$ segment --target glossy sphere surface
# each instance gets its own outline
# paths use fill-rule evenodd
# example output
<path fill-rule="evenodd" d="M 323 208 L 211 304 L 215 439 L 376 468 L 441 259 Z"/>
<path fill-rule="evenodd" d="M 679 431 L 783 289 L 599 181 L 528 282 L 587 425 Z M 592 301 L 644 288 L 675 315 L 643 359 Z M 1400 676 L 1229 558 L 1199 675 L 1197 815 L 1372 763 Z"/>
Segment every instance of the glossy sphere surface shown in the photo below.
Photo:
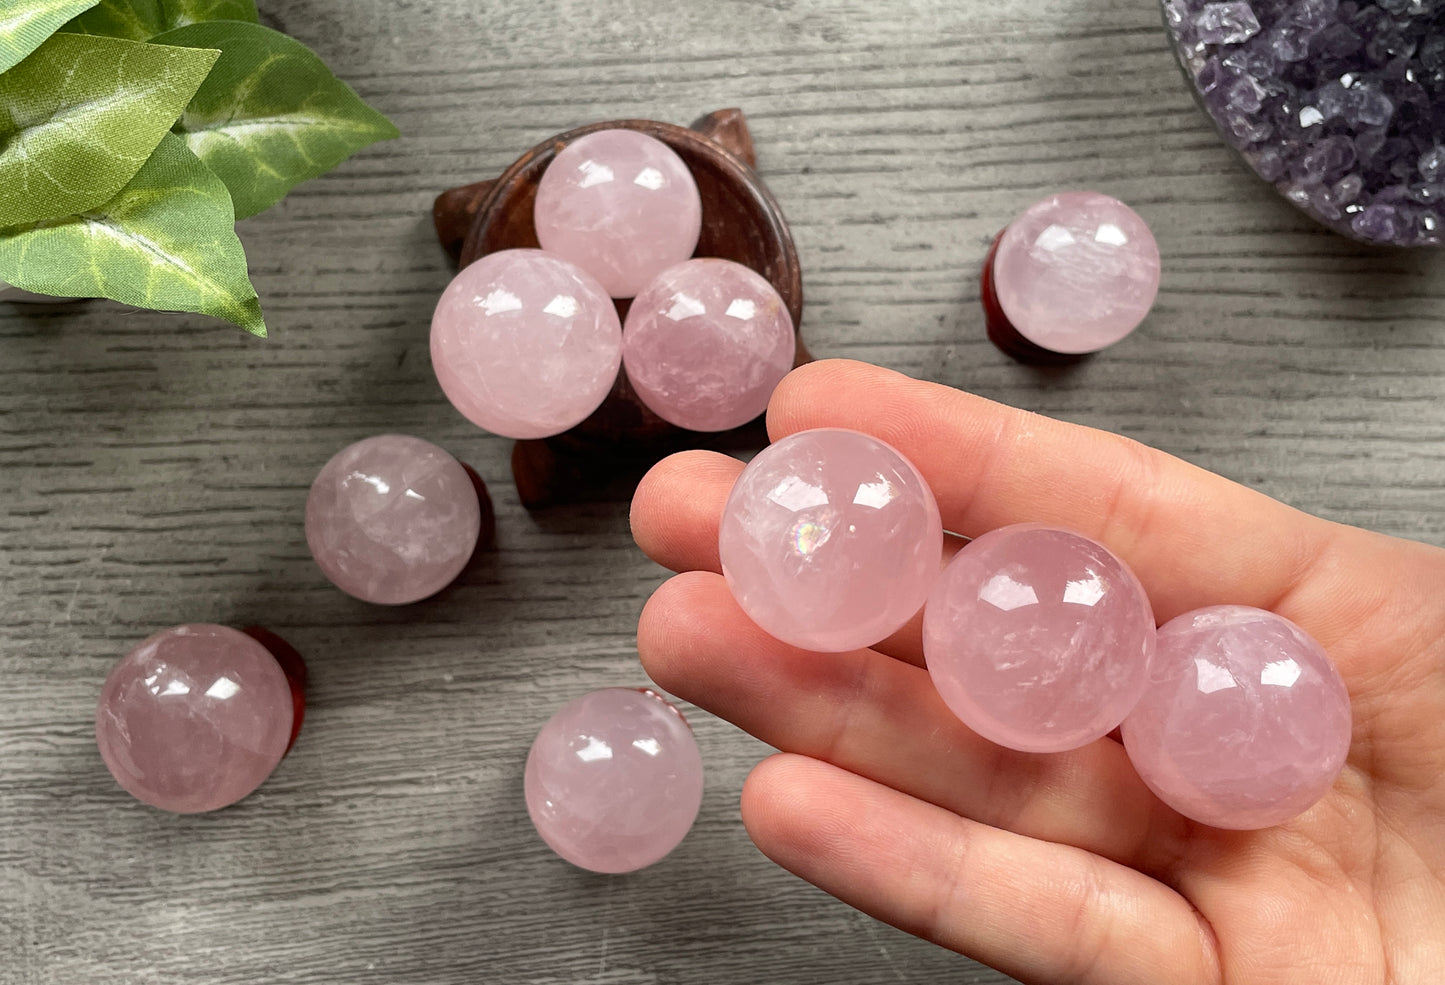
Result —
<path fill-rule="evenodd" d="M 695 180 L 682 159 L 663 142 L 634 130 L 614 129 L 595 132 L 573 141 L 557 154 L 539 181 L 534 210 L 534 223 L 541 247 L 589 271 L 614 298 L 632 298 L 662 271 L 692 256 L 701 232 L 702 207 Z"/>
<path fill-rule="evenodd" d="M 273 772 L 288 748 L 292 733 L 293 699 L 290 684 L 276 659 L 257 641 L 236 630 L 217 625 L 189 624 L 166 629 L 141 642 L 112 669 L 103 686 L 96 713 L 96 739 L 103 761 L 122 787 L 142 802 L 178 814 L 204 812 L 227 806 L 250 794 Z"/>
<path fill-rule="evenodd" d="M 1341 677 L 1319 644 L 1288 620 L 1267 611 L 1241 606 L 1214 606 L 1181 615 L 1160 628 L 1150 686 L 1121 729 L 1125 747 L 1139 775 L 1166 804 L 1194 820 L 1220 828 L 1255 829 L 1281 824 L 1308 809 L 1330 789 L 1345 762 L 1351 739 L 1351 705 Z"/>
<path fill-rule="evenodd" d="M 564 859 L 583 868 L 602 873 L 626 873 L 650 865 L 671 852 L 689 831 L 700 808 L 703 786 L 702 760 L 690 727 L 673 706 L 650 691 L 610 687 L 584 695 L 562 707 L 540 730 L 528 755 L 524 780 L 526 803 L 534 825 L 545 842 Z"/>
<path fill-rule="evenodd" d="M 433 315 L 430 346 L 434 372 L 448 400 L 470 421 L 493 433 L 521 440 L 559 434 L 586 419 L 602 402 L 615 383 L 621 359 L 621 325 L 614 305 L 597 281 L 573 264 L 537 250 L 506 250 L 486 255 L 460 271 L 442 295 Z"/>
<path fill-rule="evenodd" d="M 970 542 L 951 561 L 929 595 L 924 620 L 924 650 L 929 672 L 946 705 L 971 729 L 999 745 L 1027 752 L 1055 752 L 1076 748 L 1103 737 L 1121 722 L 1147 686 L 1149 665 L 1154 649 L 1155 625 L 1149 601 L 1133 572 L 1102 545 L 1073 532 L 1035 524 L 1019 524 L 992 531 Z"/>
<path fill-rule="evenodd" d="M 741 473 L 727 501 L 720 529 L 720 556 L 727 583 L 742 609 L 767 633 L 798 648 L 836 653 L 871 646 L 901 628 L 922 606 L 941 566 L 942 530 L 936 500 L 915 467 L 891 446 L 868 435 L 841 429 L 819 429 L 792 434 L 761 451 Z"/>
<path fill-rule="evenodd" d="M 629 310 L 623 333 L 623 358 L 628 378 L 641 400 L 664 420 L 689 430 L 715 432 L 741 426 L 764 412 L 774 389 L 793 366 L 796 347 L 793 323 L 779 294 L 763 276 L 740 264 L 724 259 L 707 258 L 686 261 L 665 271 L 637 296 Z"/>
<path fill-rule="evenodd" d="M 1056 353 L 1081 354 L 1096 351 L 1121 340 L 1135 329 L 1151 309 L 1159 289 L 1161 265 L 1156 241 L 1141 217 L 1121 201 L 1094 192 L 1065 192 L 1037 202 L 1013 221 L 1001 235 L 993 261 L 993 282 L 999 305 L 1012 326 L 1029 342 Z"/>
<path fill-rule="evenodd" d="M 477 492 L 463 466 L 441 448 L 419 438 L 391 434 L 363 439 L 341 450 L 327 462 L 314 481 L 307 500 L 305 526 L 308 547 L 324 573 L 338 588 L 364 601 L 390 605 L 412 603 L 436 593 L 453 581 L 469 561 L 480 534 L 481 518 Z"/>

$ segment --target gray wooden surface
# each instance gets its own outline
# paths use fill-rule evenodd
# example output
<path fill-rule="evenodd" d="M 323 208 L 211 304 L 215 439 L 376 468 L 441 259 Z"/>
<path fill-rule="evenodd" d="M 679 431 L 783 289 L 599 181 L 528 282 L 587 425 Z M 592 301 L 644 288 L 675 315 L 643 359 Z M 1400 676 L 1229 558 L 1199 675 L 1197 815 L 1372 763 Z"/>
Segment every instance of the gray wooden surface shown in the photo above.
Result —
<path fill-rule="evenodd" d="M 663 574 L 630 544 L 623 500 L 531 516 L 519 508 L 506 468 L 507 444 L 471 428 L 445 403 L 428 367 L 428 314 L 450 274 L 427 215 L 436 191 L 490 175 L 547 134 L 594 120 L 633 115 L 682 122 L 729 104 L 749 113 L 764 174 L 792 222 L 806 271 L 805 335 L 816 354 L 859 357 L 1048 413 L 1121 431 L 1331 518 L 1445 545 L 1445 254 L 1370 253 L 1311 226 L 1238 166 L 1191 103 L 1168 52 L 1153 0 L 260 0 L 264 18 L 311 45 L 404 130 L 241 229 L 274 338 L 262 342 L 201 318 L 132 312 L 102 302 L 63 310 L 0 305 L 0 976 L 3 985 L 219 985 L 223 983 L 883 983 L 1004 981 L 995 973 L 872 922 L 772 866 L 749 845 L 735 810 L 742 777 L 765 749 L 721 721 L 693 714 L 710 776 L 701 819 L 682 847 L 661 865 L 625 879 L 587 876 L 552 858 L 528 826 L 520 776 L 530 737 L 559 702 L 596 686 L 643 683 L 633 648 L 636 614 Z M 92 744 L 93 699 L 112 661 L 139 637 L 177 621 L 265 622 L 307 654 L 314 678 L 307 724 L 297 748 L 257 796 L 211 817 L 173 818 L 132 803 L 107 775 Z M 300 519 L 313 472 L 345 442 L 390 429 L 432 438 L 479 468 L 499 506 L 500 549 L 442 597 L 401 611 L 369 607 L 333 591 L 308 559 Z M 1133 339 L 1074 371 L 1038 373 L 1009 362 L 984 340 L 974 275 L 991 234 L 1046 191 L 1090 186 L 1131 201 L 1155 227 L 1167 271 L 1156 313 Z"/>

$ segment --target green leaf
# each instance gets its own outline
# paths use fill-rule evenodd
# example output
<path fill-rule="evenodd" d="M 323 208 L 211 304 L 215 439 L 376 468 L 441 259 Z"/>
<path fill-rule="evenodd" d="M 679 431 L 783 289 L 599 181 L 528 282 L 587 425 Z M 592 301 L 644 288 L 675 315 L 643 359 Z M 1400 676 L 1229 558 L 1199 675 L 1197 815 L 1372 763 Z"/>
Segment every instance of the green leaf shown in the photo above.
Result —
<path fill-rule="evenodd" d="M 0 0 L 0 73 L 8 70 L 37 48 L 69 19 L 95 5 L 96 0 Z"/>
<path fill-rule="evenodd" d="M 57 33 L 17 66 L 0 76 L 0 228 L 72 215 L 108 202 L 137 173 L 187 104 L 215 62 L 218 52 Z"/>
<path fill-rule="evenodd" d="M 204 21 L 222 20 L 258 22 L 255 0 L 101 0 L 92 9 L 71 21 L 62 29 L 70 32 L 115 37 L 146 42 L 164 31 Z"/>
<path fill-rule="evenodd" d="M 0 279 L 30 292 L 63 297 L 106 297 L 133 306 L 163 310 L 197 312 L 225 319 L 261 337 L 267 334 L 256 293 L 249 281 L 244 250 L 234 231 L 234 216 L 224 184 L 174 135 L 167 134 L 139 172 L 113 200 L 83 214 L 0 231 Z"/>
<path fill-rule="evenodd" d="M 399 131 L 382 115 L 369 107 L 308 48 L 282 34 L 259 25 L 215 22 L 180 28 L 155 37 L 155 43 L 221 49 L 222 55 L 175 127 L 194 152 L 226 182 L 240 219 L 258 213 L 279 201 L 294 185 L 325 173 L 358 150 L 378 140 L 395 138 Z"/>

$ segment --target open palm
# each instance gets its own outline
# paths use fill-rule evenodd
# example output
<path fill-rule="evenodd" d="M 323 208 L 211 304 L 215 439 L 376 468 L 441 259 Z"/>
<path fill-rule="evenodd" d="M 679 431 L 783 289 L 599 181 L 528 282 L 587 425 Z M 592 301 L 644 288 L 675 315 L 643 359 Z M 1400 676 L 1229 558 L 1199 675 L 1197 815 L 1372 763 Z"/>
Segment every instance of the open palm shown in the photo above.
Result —
<path fill-rule="evenodd" d="M 918 620 L 873 649 L 828 656 L 797 650 L 768 637 L 736 607 L 719 572 L 717 534 L 722 505 L 742 463 L 710 452 L 688 452 L 666 459 L 645 478 L 633 503 L 633 534 L 650 557 L 679 572 L 649 600 L 638 631 L 645 668 L 661 686 L 739 725 L 782 751 L 755 768 L 742 793 L 743 818 L 756 845 L 776 862 L 863 911 L 1033 983 L 1436 985 L 1445 981 L 1445 551 L 1329 523 L 1127 439 L 1051 420 L 862 364 L 829 360 L 796 370 L 775 393 L 767 421 L 773 439 L 812 427 L 846 427 L 876 435 L 909 456 L 935 490 L 946 528 L 968 537 L 1020 520 L 1053 523 L 1098 539 L 1135 568 L 1161 622 L 1204 604 L 1237 603 L 1275 610 L 1318 638 L 1344 675 L 1353 703 L 1353 741 L 1345 770 L 1324 800 L 1287 825 L 1256 832 L 1224 832 L 1191 822 L 1156 800 L 1112 737 L 1066 754 L 1030 755 L 997 748 L 969 731 L 946 710 L 923 667 Z"/>

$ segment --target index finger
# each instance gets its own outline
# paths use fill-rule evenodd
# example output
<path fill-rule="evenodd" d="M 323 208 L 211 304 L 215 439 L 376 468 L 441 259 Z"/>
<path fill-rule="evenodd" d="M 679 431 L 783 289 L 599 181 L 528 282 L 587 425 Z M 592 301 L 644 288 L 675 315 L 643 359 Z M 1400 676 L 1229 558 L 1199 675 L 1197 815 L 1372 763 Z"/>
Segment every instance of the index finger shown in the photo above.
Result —
<path fill-rule="evenodd" d="M 1226 601 L 1273 610 L 1285 601 L 1329 548 L 1339 527 L 1125 437 L 1051 419 L 863 363 L 829 359 L 807 365 L 791 373 L 775 391 L 767 417 L 771 440 L 814 427 L 841 427 L 867 432 L 892 444 L 916 465 L 935 493 L 946 530 L 971 537 L 1016 522 L 1033 521 L 1066 527 L 1103 543 L 1132 566 L 1149 591 L 1159 622 L 1198 606 Z"/>

